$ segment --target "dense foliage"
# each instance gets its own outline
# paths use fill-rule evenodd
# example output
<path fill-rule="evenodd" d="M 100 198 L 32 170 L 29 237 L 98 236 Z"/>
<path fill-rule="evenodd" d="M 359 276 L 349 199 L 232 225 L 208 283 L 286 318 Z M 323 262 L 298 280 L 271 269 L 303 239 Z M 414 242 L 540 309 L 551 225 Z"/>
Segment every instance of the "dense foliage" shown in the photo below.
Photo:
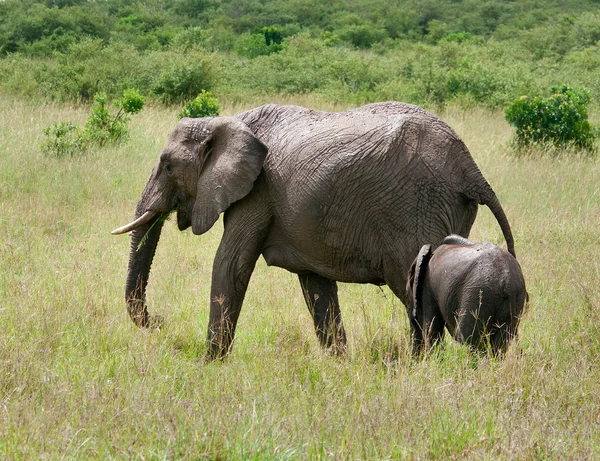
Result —
<path fill-rule="evenodd" d="M 594 143 L 596 136 L 588 120 L 587 107 L 590 98 L 588 91 L 573 89 L 566 85 L 562 86 L 551 88 L 549 97 L 536 97 L 532 98 L 524 96 L 513 102 L 507 108 L 505 114 L 506 120 L 516 128 L 516 142 L 518 149 L 536 143 L 550 144 L 560 148 L 572 147 L 589 151 L 595 151 Z"/>
<path fill-rule="evenodd" d="M 83 0 L 6 0 L 0 3 L 0 91 L 53 100 L 90 101 L 98 91 L 116 97 L 125 89 L 134 86 L 153 99 L 176 105 L 195 97 L 202 90 L 212 91 L 222 102 L 235 103 L 256 95 L 316 93 L 328 101 L 341 101 L 353 104 L 385 99 L 397 99 L 428 106 L 444 104 L 449 101 L 493 107 L 506 104 L 524 94 L 540 96 L 547 87 L 564 83 L 589 89 L 593 98 L 600 96 L 600 81 L 596 78 L 600 67 L 600 3 L 592 0 L 491 1 L 465 0 L 335 0 L 327 3 L 310 0 L 156 0 L 149 2 L 126 0 L 87 1 Z"/>
<path fill-rule="evenodd" d="M 217 101 L 209 92 L 202 90 L 198 96 L 184 105 L 178 116 L 179 119 L 186 117 L 195 118 L 218 116 L 220 112 L 220 107 Z"/>

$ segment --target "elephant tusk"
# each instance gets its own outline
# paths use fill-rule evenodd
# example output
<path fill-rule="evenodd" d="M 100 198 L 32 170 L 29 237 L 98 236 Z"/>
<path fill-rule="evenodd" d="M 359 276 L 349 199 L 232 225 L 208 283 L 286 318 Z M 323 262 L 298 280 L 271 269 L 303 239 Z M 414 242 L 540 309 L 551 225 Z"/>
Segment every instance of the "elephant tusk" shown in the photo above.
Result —
<path fill-rule="evenodd" d="M 144 214 L 132 222 L 126 225 L 116 229 L 111 232 L 111 234 L 116 235 L 123 234 L 131 231 L 145 224 L 151 220 L 157 213 L 156 211 L 146 211 Z"/>

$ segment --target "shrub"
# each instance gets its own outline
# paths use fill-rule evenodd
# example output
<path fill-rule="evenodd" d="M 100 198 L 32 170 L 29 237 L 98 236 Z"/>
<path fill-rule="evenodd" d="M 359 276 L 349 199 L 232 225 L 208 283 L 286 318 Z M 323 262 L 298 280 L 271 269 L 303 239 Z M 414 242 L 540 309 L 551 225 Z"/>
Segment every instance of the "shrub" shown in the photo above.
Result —
<path fill-rule="evenodd" d="M 186 117 L 195 118 L 218 116 L 220 111 L 220 107 L 217 101 L 209 92 L 202 90 L 202 92 L 194 99 L 186 104 L 182 109 L 178 115 L 179 119 Z"/>
<path fill-rule="evenodd" d="M 182 51 L 186 51 L 195 47 L 203 46 L 208 40 L 210 36 L 209 31 L 200 27 L 192 27 L 182 31 L 175 35 L 171 41 L 171 46 Z"/>
<path fill-rule="evenodd" d="M 146 102 L 145 98 L 140 91 L 134 88 L 124 90 L 122 98 L 118 100 L 114 103 L 119 109 L 118 118 L 121 111 L 122 111 L 128 114 L 136 114 L 140 112 L 143 108 Z"/>
<path fill-rule="evenodd" d="M 156 56 L 154 72 L 158 71 L 158 75 L 154 78 L 152 92 L 161 98 L 164 104 L 174 104 L 183 102 L 192 98 L 203 90 L 212 87 L 214 60 L 195 50 L 181 54 L 171 53 L 161 53 Z"/>
<path fill-rule="evenodd" d="M 329 64 L 333 58 L 334 49 L 325 47 L 322 41 L 314 39 L 307 33 L 302 33 L 296 36 L 287 38 L 283 42 L 281 52 L 266 56 L 260 56 L 250 61 L 239 61 L 238 66 L 225 69 L 229 74 L 224 76 L 224 80 L 229 82 L 237 90 L 242 89 L 251 94 L 272 94 L 276 93 L 291 94 L 303 94 L 313 92 L 321 88 L 328 81 Z"/>
<path fill-rule="evenodd" d="M 42 151 L 48 154 L 52 154 L 58 157 L 77 155 L 86 149 L 86 140 L 81 130 L 71 122 L 63 122 L 59 123 L 55 123 L 50 127 L 44 129 L 43 132 L 48 138 L 40 145 Z"/>
<path fill-rule="evenodd" d="M 60 101 L 93 102 L 95 94 L 101 91 L 105 91 L 108 97 L 117 98 L 121 96 L 126 88 L 137 87 L 144 91 L 149 91 L 150 85 L 149 81 L 156 75 L 156 68 L 148 69 L 144 66 L 147 58 L 129 45 L 118 43 L 111 44 L 107 46 L 99 39 L 85 39 L 69 48 L 69 53 L 56 54 L 54 60 L 47 61 L 34 72 L 40 93 L 50 99 Z M 35 65 L 36 61 L 29 60 L 28 63 Z"/>
<path fill-rule="evenodd" d="M 251 34 L 246 33 L 241 35 L 236 43 L 235 50 L 239 55 L 252 59 L 261 56 L 267 56 L 282 50 L 281 35 L 275 28 L 263 28 Z"/>
<path fill-rule="evenodd" d="M 505 117 L 508 123 L 516 127 L 516 135 L 515 140 L 518 149 L 534 143 L 550 144 L 560 148 L 574 147 L 580 150 L 595 151 L 594 143 L 596 135 L 588 120 L 587 105 L 590 100 L 589 92 L 585 89 L 574 89 L 567 85 L 550 88 L 551 96 L 545 98 L 523 96 L 510 104 L 505 111 Z"/>
<path fill-rule="evenodd" d="M 331 63 L 331 72 L 334 78 L 348 91 L 355 93 L 362 91 L 372 91 L 382 78 L 377 65 L 374 65 L 373 61 L 360 55 L 351 54 L 344 59 L 341 59 Z"/>
<path fill-rule="evenodd" d="M 94 98 L 96 104 L 92 109 L 89 117 L 86 123 L 84 134 L 91 142 L 101 146 L 110 141 L 116 141 L 126 136 L 127 134 L 126 120 L 120 116 L 113 117 L 106 108 L 107 98 L 106 93 L 97 93 Z"/>
<path fill-rule="evenodd" d="M 95 99 L 96 105 L 93 107 L 85 128 L 85 136 L 93 143 L 101 146 L 109 142 L 116 142 L 127 137 L 129 133 L 127 125 L 131 119 L 125 114 L 135 114 L 139 112 L 143 109 L 145 102 L 144 96 L 136 89 L 126 89 L 122 98 L 113 103 L 119 109 L 115 117 L 106 109 L 107 97 L 104 93 L 95 94 Z"/>
<path fill-rule="evenodd" d="M 265 42 L 267 46 L 271 46 L 273 44 L 280 45 L 283 39 L 283 35 L 281 31 L 277 27 L 273 26 L 265 27 L 255 30 L 254 34 L 255 33 L 262 34 L 265 38 Z"/>
<path fill-rule="evenodd" d="M 96 103 L 92 109 L 83 131 L 70 122 L 61 122 L 43 130 L 48 139 L 42 143 L 41 148 L 45 153 L 61 157 L 67 155 L 73 156 L 85 152 L 90 145 L 102 146 L 108 143 L 114 143 L 126 139 L 129 133 L 127 125 L 131 119 L 126 114 L 135 114 L 141 111 L 145 104 L 145 97 L 136 89 L 124 90 L 123 97 L 113 103 L 118 109 L 117 114 L 113 116 L 106 107 L 108 96 L 104 93 L 97 93 L 94 98 Z"/>
<path fill-rule="evenodd" d="M 320 39 L 324 44 L 325 46 L 332 47 L 340 45 L 342 41 L 339 35 L 335 34 L 330 31 L 322 31 L 320 34 Z"/>
<path fill-rule="evenodd" d="M 442 42 L 455 42 L 460 43 L 473 41 L 474 37 L 472 36 L 474 35 L 469 32 L 454 32 L 447 35 L 440 40 Z"/>
<path fill-rule="evenodd" d="M 386 30 L 380 27 L 378 27 L 372 24 L 355 24 L 349 25 L 337 31 L 341 39 L 346 41 L 358 48 L 371 48 L 375 43 L 383 41 L 388 35 Z"/>

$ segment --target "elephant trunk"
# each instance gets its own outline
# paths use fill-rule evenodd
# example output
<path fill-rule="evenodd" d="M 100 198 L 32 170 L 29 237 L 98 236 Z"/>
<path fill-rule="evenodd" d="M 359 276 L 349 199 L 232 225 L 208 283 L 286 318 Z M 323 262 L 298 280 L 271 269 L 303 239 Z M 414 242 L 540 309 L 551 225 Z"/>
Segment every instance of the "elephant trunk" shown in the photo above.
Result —
<path fill-rule="evenodd" d="M 150 269 L 160 236 L 164 221 L 160 213 L 148 222 L 132 231 L 129 261 L 125 293 L 125 298 L 129 315 L 135 324 L 139 327 L 147 328 L 152 326 L 153 322 L 151 317 L 148 313 L 145 302 L 145 295 Z M 138 212 L 135 217 L 137 218 L 142 214 Z"/>

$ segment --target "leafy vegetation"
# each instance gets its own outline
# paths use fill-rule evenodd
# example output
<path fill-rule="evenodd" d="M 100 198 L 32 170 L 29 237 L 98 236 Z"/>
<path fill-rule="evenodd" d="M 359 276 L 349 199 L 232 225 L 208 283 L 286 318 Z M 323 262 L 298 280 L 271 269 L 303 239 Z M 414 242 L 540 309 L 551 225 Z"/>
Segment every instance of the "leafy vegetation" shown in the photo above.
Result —
<path fill-rule="evenodd" d="M 116 115 L 112 115 L 106 107 L 107 101 L 107 95 L 103 93 L 96 94 L 94 98 L 95 102 L 83 131 L 71 122 L 56 123 L 42 131 L 48 137 L 41 145 L 42 151 L 59 157 L 67 155 L 71 156 L 79 154 L 87 150 L 92 145 L 101 147 L 109 143 L 115 143 L 126 139 L 129 134 L 128 124 L 131 118 L 126 114 L 136 114 L 142 110 L 146 101 L 144 96 L 136 89 L 126 89 L 121 98 L 113 102 L 114 106 L 118 109 Z"/>
<path fill-rule="evenodd" d="M 505 112 L 506 120 L 516 128 L 515 140 L 518 148 L 526 147 L 534 143 L 550 144 L 560 148 L 572 146 L 583 150 L 594 151 L 596 135 L 588 120 L 587 107 L 590 99 L 589 92 L 584 89 L 574 89 L 566 85 L 554 87 L 549 90 L 551 94 L 548 98 L 523 96 L 509 105 Z"/>
<path fill-rule="evenodd" d="M 154 60 L 146 71 L 158 74 L 151 79 L 153 94 L 159 96 L 164 103 L 181 103 L 192 98 L 203 90 L 209 89 L 212 85 L 213 73 L 213 64 L 209 58 L 202 53 L 190 51 L 185 53 L 158 53 L 154 55 Z"/>
<path fill-rule="evenodd" d="M 312 93 L 324 101 L 355 104 L 385 99 L 395 99 L 438 108 L 450 102 L 468 107 L 479 105 L 494 108 L 508 104 L 522 95 L 540 96 L 549 87 L 564 84 L 588 88 L 593 101 L 600 97 L 600 83 L 596 77 L 600 68 L 600 3 L 589 0 L 518 2 L 460 0 L 401 0 L 393 3 L 383 0 L 338 0 L 329 3 L 310 0 L 273 0 L 262 2 L 251 0 L 158 0 L 151 2 L 63 0 L 7 0 L 0 3 L 0 91 L 45 100 L 88 102 L 100 91 L 117 98 L 126 88 L 135 87 L 154 100 L 179 105 L 204 90 L 213 92 L 222 102 L 235 104 L 259 96 L 278 94 L 286 96 Z"/>
<path fill-rule="evenodd" d="M 220 107 L 217 101 L 210 93 L 203 90 L 198 96 L 184 105 L 178 116 L 179 119 L 186 117 L 197 118 L 214 116 L 218 116 L 220 111 Z"/>
<path fill-rule="evenodd" d="M 96 104 L 92 109 L 88 120 L 86 124 L 84 134 L 90 142 L 102 146 L 107 143 L 121 140 L 127 137 L 129 132 L 127 126 L 130 119 L 126 114 L 135 114 L 142 110 L 145 103 L 145 99 L 141 93 L 135 89 L 129 89 L 124 92 L 123 97 L 113 103 L 118 109 L 117 115 L 112 116 L 106 107 L 107 101 L 107 97 L 105 93 L 98 94 L 94 97 Z"/>
<path fill-rule="evenodd" d="M 69 156 L 74 156 L 79 154 L 84 151 L 87 147 L 86 139 L 80 128 L 70 122 L 55 123 L 51 126 L 44 129 L 43 132 L 47 138 L 40 146 L 45 153 L 52 154 L 58 157 Z"/>

